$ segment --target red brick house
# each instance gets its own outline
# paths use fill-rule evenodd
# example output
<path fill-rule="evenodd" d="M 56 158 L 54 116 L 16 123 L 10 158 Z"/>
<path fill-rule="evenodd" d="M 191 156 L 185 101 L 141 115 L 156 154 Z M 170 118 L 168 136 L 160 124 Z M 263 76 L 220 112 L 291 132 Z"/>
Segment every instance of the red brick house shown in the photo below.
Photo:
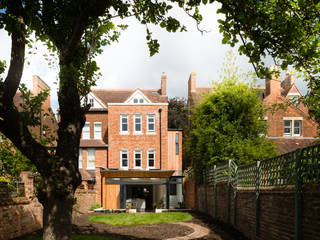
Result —
<path fill-rule="evenodd" d="M 35 96 L 44 91 L 44 90 L 48 90 L 49 94 L 47 98 L 42 104 L 42 109 L 40 119 L 40 125 L 38 126 L 33 127 L 29 127 L 30 131 L 34 134 L 35 134 L 37 138 L 40 138 L 52 136 L 57 136 L 56 133 L 58 127 L 56 119 L 53 112 L 51 108 L 50 87 L 38 76 L 37 75 L 33 75 L 32 80 L 33 78 L 33 87 L 31 93 Z M 25 106 L 24 100 L 22 96 L 22 93 L 18 90 L 15 95 L 13 101 L 15 105 L 18 109 L 22 111 L 24 106 Z"/>
<path fill-rule="evenodd" d="M 314 141 L 318 140 L 317 135 L 317 123 L 311 119 L 309 119 L 308 108 L 301 102 L 292 100 L 299 98 L 301 94 L 296 85 L 296 75 L 288 73 L 282 83 L 280 78 L 273 75 L 270 79 L 266 79 L 265 83 L 265 87 L 258 87 L 261 91 L 260 96 L 265 106 L 270 107 L 274 104 L 283 104 L 287 108 L 278 110 L 273 113 L 271 111 L 267 111 L 265 119 L 267 121 L 268 129 L 267 138 L 276 143 L 278 152 L 282 154 L 313 143 Z M 212 90 L 212 86 L 201 87 L 203 86 L 196 86 L 196 77 L 195 73 L 191 73 L 188 83 L 188 106 L 192 106 L 198 103 L 202 98 L 202 96 Z M 294 102 L 294 104 L 287 104 L 290 102 Z"/>
<path fill-rule="evenodd" d="M 115 90 L 101 89 L 94 89 L 89 94 L 87 100 L 91 105 L 90 111 L 86 115 L 86 123 L 83 129 L 82 137 L 80 142 L 79 165 L 83 180 L 83 187 L 96 188 L 96 202 L 100 203 L 106 209 L 123 209 L 130 201 L 133 206 L 142 210 L 151 209 L 155 203 L 163 201 L 166 207 L 178 207 L 178 202 L 182 202 L 182 132 L 177 130 L 169 130 L 167 126 L 168 100 L 166 94 L 166 74 L 161 76 L 161 89 L 119 89 Z"/>

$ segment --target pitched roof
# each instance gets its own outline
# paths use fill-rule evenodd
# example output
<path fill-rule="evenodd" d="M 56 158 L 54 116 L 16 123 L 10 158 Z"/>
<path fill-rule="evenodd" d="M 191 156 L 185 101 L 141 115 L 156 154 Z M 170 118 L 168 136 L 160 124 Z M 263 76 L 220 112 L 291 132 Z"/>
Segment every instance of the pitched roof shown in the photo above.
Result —
<path fill-rule="evenodd" d="M 117 90 L 111 89 L 113 90 L 105 89 L 93 89 L 92 92 L 93 93 L 105 104 L 112 103 L 123 103 L 138 89 L 121 89 Z M 150 89 L 146 90 L 144 89 L 140 89 L 140 90 L 151 102 L 156 103 L 167 103 L 167 96 L 161 95 L 159 89 Z"/>
<path fill-rule="evenodd" d="M 84 181 L 93 180 L 95 177 L 95 170 L 89 170 L 81 169 L 79 170 L 82 177 L 83 182 Z"/>
<path fill-rule="evenodd" d="M 80 147 L 107 147 L 105 142 L 102 140 L 89 139 L 87 140 L 85 139 L 81 139 L 80 142 Z"/>
<path fill-rule="evenodd" d="M 276 146 L 279 153 L 282 154 L 293 151 L 299 148 L 305 147 L 311 145 L 317 141 L 319 141 L 319 139 L 285 139 L 281 138 L 283 139 L 268 139 L 276 143 Z"/>

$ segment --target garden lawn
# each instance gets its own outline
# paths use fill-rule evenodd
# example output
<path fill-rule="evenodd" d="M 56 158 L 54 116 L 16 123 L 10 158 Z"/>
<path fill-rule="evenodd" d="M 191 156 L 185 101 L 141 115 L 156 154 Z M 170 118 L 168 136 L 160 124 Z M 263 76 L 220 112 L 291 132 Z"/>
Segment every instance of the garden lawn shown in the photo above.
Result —
<path fill-rule="evenodd" d="M 82 235 L 72 235 L 72 240 L 119 240 L 115 238 L 111 238 L 102 236 L 98 236 Z M 42 237 L 34 237 L 26 239 L 27 240 L 42 240 Z"/>
<path fill-rule="evenodd" d="M 193 217 L 189 213 L 166 212 L 162 213 L 134 213 L 112 214 L 100 215 L 89 217 L 89 221 L 107 224 L 112 225 L 122 226 L 145 225 L 161 224 L 165 223 L 180 222 L 191 220 Z"/>

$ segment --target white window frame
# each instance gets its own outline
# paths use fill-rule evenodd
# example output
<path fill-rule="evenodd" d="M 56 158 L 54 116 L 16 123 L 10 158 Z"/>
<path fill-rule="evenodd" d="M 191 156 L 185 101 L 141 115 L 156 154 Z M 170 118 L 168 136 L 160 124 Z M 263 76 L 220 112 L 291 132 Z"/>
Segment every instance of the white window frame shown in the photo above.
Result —
<path fill-rule="evenodd" d="M 87 170 L 95 170 L 95 156 L 96 150 L 93 148 L 88 148 L 87 151 Z M 89 152 L 93 152 L 93 158 L 91 159 L 90 160 L 91 156 L 89 154 Z M 94 164 L 91 163 L 93 162 Z"/>
<path fill-rule="evenodd" d="M 94 122 L 94 139 L 102 139 L 102 122 Z M 99 134 L 96 130 L 96 125 L 100 125 L 100 131 Z"/>
<path fill-rule="evenodd" d="M 94 99 L 92 98 L 89 99 L 89 103 L 93 109 L 94 106 Z"/>
<path fill-rule="evenodd" d="M 120 133 L 123 134 L 129 134 L 129 115 L 127 114 L 120 114 Z M 125 117 L 127 120 L 127 124 L 126 122 L 127 127 L 127 131 L 124 131 L 122 130 L 123 120 Z"/>
<path fill-rule="evenodd" d="M 79 149 L 79 153 L 78 164 L 79 169 L 82 169 L 83 167 L 83 151 L 80 147 Z"/>
<path fill-rule="evenodd" d="M 82 130 L 82 139 L 90 139 L 90 122 L 86 122 Z M 88 124 L 88 130 L 85 135 L 86 124 L 87 126 Z M 88 134 L 88 138 L 87 135 L 86 134 Z"/>
<path fill-rule="evenodd" d="M 134 161 L 134 168 L 139 169 L 141 169 L 143 165 L 142 162 L 142 150 L 141 149 L 138 149 L 134 150 L 134 157 L 133 155 L 134 159 L 133 157 Z M 141 166 L 136 166 L 136 153 L 140 153 L 141 158 L 140 159 L 141 161 L 140 162 Z"/>
<path fill-rule="evenodd" d="M 292 120 L 292 132 L 293 136 L 302 136 L 302 120 Z M 295 131 L 296 126 L 295 128 L 295 122 L 299 122 L 299 134 L 295 134 L 294 129 Z"/>
<path fill-rule="evenodd" d="M 284 131 L 284 136 L 291 136 L 292 134 L 292 120 L 286 120 L 288 119 L 284 120 L 283 126 L 284 128 L 283 127 Z M 289 121 L 290 123 L 290 127 L 288 125 L 286 128 L 285 124 L 286 121 Z M 291 128 L 290 129 L 290 133 L 286 133 L 285 130 L 287 128 Z"/>
<path fill-rule="evenodd" d="M 301 117 L 284 117 L 283 120 L 284 120 L 283 122 L 283 126 L 284 128 L 282 129 L 285 129 L 284 124 L 285 121 L 289 121 L 291 122 L 290 129 L 290 134 L 288 133 L 284 133 L 284 136 L 289 137 L 301 137 L 302 135 L 302 126 L 303 118 Z M 299 134 L 295 134 L 294 131 L 295 128 L 294 125 L 297 120 L 298 122 L 299 120 L 300 124 L 299 128 L 300 130 Z"/>
<path fill-rule="evenodd" d="M 120 152 L 120 167 L 121 169 L 125 169 L 128 170 L 129 166 L 129 153 L 128 149 L 121 149 Z M 127 155 L 127 166 L 123 166 L 123 161 L 122 154 L 123 154 L 126 153 Z"/>
<path fill-rule="evenodd" d="M 147 152 L 147 165 L 148 169 L 154 169 L 156 166 L 156 153 L 154 149 L 148 149 Z M 149 163 L 149 153 L 150 153 L 153 152 L 154 158 L 153 157 L 154 162 L 154 166 L 150 166 Z"/>
<path fill-rule="evenodd" d="M 289 99 L 289 103 L 290 102 L 297 107 L 298 107 L 300 103 L 299 99 L 300 95 L 298 94 L 288 94 Z"/>
<path fill-rule="evenodd" d="M 134 134 L 142 134 L 142 114 L 134 114 L 134 119 L 133 124 L 134 124 L 133 126 L 134 130 Z M 136 118 L 140 118 L 140 131 L 137 131 L 136 128 Z"/>
<path fill-rule="evenodd" d="M 156 124 L 154 123 L 156 122 L 155 118 L 155 114 L 148 114 L 147 117 L 147 132 L 150 133 L 155 133 Z M 153 119 L 153 128 L 155 129 L 151 130 L 149 128 L 149 119 Z"/>

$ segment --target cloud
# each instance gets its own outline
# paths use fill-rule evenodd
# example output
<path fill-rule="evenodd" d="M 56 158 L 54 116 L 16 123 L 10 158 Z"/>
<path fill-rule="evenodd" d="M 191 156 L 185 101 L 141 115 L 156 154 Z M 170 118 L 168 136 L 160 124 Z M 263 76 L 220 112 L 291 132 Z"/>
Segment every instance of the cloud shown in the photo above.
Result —
<path fill-rule="evenodd" d="M 211 4 L 199 9 L 204 19 L 201 25 L 202 28 L 211 31 L 208 33 L 201 34 L 196 28 L 195 22 L 180 9 L 174 9 L 173 14 L 176 17 L 187 27 L 188 32 L 169 33 L 157 26 L 151 27 L 154 38 L 158 39 L 160 44 L 160 52 L 153 57 L 149 57 L 149 53 L 146 42 L 145 26 L 137 22 L 134 18 L 130 18 L 123 20 L 116 20 L 116 24 L 128 24 L 129 28 L 121 33 L 119 42 L 113 43 L 109 46 L 105 47 L 103 54 L 99 55 L 96 59 L 103 75 L 97 83 L 96 88 L 160 88 L 160 81 L 162 72 L 167 73 L 167 90 L 169 97 L 177 96 L 182 97 L 187 97 L 187 82 L 191 72 L 196 72 L 197 76 L 197 85 L 209 85 L 212 81 L 219 79 L 219 71 L 222 67 L 222 63 L 226 53 L 232 48 L 221 43 L 222 38 L 222 34 L 219 33 L 217 20 L 224 17 L 215 13 L 218 8 L 218 4 Z M 57 87 L 54 83 L 57 77 L 57 71 L 50 68 L 43 56 L 47 51 L 46 47 L 42 43 L 36 42 L 37 50 L 36 55 L 27 56 L 26 61 L 30 61 L 30 65 L 25 65 L 22 81 L 30 88 L 32 88 L 32 75 L 38 75 L 47 82 L 51 89 L 52 104 L 54 109 L 58 108 L 57 96 Z M 8 61 L 10 58 L 10 52 L 11 42 L 6 32 L 2 30 L 0 33 L 0 47 L 1 57 Z M 248 57 L 237 55 L 237 48 L 232 50 L 238 57 L 237 63 L 244 72 L 253 71 L 252 65 L 248 63 Z M 297 83 L 304 94 L 306 90 L 305 83 L 298 79 Z M 265 81 L 258 82 L 263 85 Z"/>

